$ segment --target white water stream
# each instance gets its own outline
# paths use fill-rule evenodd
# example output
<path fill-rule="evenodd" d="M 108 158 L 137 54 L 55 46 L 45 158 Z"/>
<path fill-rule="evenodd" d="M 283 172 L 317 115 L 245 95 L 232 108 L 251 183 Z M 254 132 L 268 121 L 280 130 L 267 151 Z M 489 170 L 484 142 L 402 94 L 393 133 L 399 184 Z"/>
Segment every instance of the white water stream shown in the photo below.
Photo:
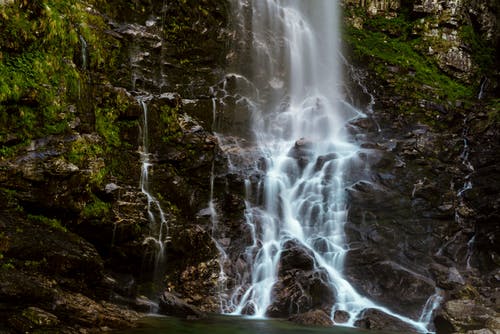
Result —
<path fill-rule="evenodd" d="M 345 195 L 346 182 L 345 173 L 351 159 L 355 158 L 359 146 L 349 140 L 344 127 L 346 122 L 365 115 L 343 99 L 341 68 L 339 57 L 339 15 L 336 1 L 332 0 L 241 0 L 236 3 L 239 12 L 251 11 L 251 22 L 242 23 L 251 27 L 252 52 L 247 78 L 260 89 L 259 100 L 253 102 L 253 127 L 256 142 L 266 161 L 265 176 L 256 187 L 247 186 L 246 218 L 248 227 L 252 232 L 253 242 L 246 250 L 245 257 L 250 267 L 249 271 L 241 273 L 241 285 L 236 288 L 228 307 L 231 314 L 242 314 L 251 309 L 254 317 L 264 317 L 272 301 L 272 289 L 277 280 L 280 255 L 286 242 L 292 240 L 313 253 L 316 267 L 327 271 L 335 300 L 331 315 L 340 310 L 350 313 L 350 320 L 344 325 L 352 326 L 364 309 L 371 308 L 378 309 L 411 325 L 421 332 L 428 332 L 427 328 L 438 297 L 432 296 L 427 305 L 422 305 L 422 316 L 416 320 L 397 314 L 359 294 L 343 275 L 344 258 L 348 250 L 344 230 L 347 217 L 347 205 Z"/>
<path fill-rule="evenodd" d="M 140 186 L 142 193 L 147 197 L 147 213 L 150 226 L 150 235 L 142 242 L 152 246 L 154 250 L 154 275 L 155 279 L 160 279 L 165 261 L 165 244 L 167 240 L 168 232 L 168 223 L 164 212 L 158 199 L 151 193 L 149 176 L 150 170 L 153 166 L 151 159 L 151 154 L 149 151 L 148 110 L 147 101 L 152 98 L 148 96 L 142 96 L 137 98 L 137 100 L 141 107 L 143 112 L 142 137 L 142 144 L 139 151 L 141 159 L 141 171 Z"/>

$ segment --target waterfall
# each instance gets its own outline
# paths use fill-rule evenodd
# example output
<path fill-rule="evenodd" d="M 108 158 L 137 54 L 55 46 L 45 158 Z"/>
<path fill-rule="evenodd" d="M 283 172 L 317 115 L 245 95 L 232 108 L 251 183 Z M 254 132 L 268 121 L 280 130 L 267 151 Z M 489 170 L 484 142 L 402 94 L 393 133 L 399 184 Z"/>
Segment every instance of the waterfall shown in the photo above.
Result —
<path fill-rule="evenodd" d="M 245 80 L 251 81 L 260 90 L 252 102 L 254 140 L 265 160 L 265 166 L 261 171 L 265 176 L 253 187 L 247 179 L 246 188 L 247 195 L 245 217 L 252 239 L 243 256 L 248 265 L 245 272 L 238 273 L 241 279 L 230 300 L 227 312 L 235 315 L 248 314 L 258 318 L 264 317 L 272 301 L 272 289 L 277 280 L 281 254 L 286 243 L 292 241 L 314 256 L 315 269 L 326 271 L 335 302 L 331 311 L 332 320 L 336 310 L 350 313 L 349 321 L 343 325 L 352 326 L 366 308 L 375 308 L 406 322 L 422 332 L 427 332 L 428 310 L 433 309 L 436 297 L 423 306 L 423 316 L 419 321 L 397 314 L 359 294 L 343 275 L 344 259 L 348 250 L 344 231 L 347 215 L 345 188 L 351 184 L 346 177 L 348 167 L 357 154 L 358 147 L 348 136 L 344 125 L 350 120 L 366 116 L 343 98 L 341 72 L 337 1 L 327 0 L 254 0 L 249 2 L 241 0 L 236 5 L 242 24 L 251 31 L 244 36 L 251 36 L 251 56 L 240 70 Z"/>
<path fill-rule="evenodd" d="M 82 67 L 84 70 L 87 69 L 88 64 L 87 57 L 88 59 L 87 53 L 88 55 L 87 47 L 87 43 L 83 37 L 84 36 L 79 35 L 79 39 L 81 44 L 81 51 Z"/>
<path fill-rule="evenodd" d="M 137 98 L 143 112 L 142 137 L 142 141 L 140 149 L 141 165 L 140 187 L 142 192 L 147 197 L 147 213 L 150 226 L 150 236 L 146 237 L 143 243 L 146 245 L 152 245 L 155 251 L 154 256 L 154 280 L 161 279 L 162 270 L 164 270 L 165 256 L 165 244 L 168 239 L 168 223 L 164 212 L 159 201 L 151 192 L 150 182 L 149 178 L 150 170 L 153 166 L 151 159 L 151 154 L 149 151 L 148 110 L 147 101 L 152 98 L 149 96 L 142 96 Z"/>
<path fill-rule="evenodd" d="M 456 206 L 455 213 L 455 221 L 460 225 L 464 225 L 463 217 L 461 215 L 460 210 L 467 209 L 466 204 L 464 200 L 464 193 L 473 188 L 472 180 L 472 175 L 475 170 L 472 164 L 469 159 L 470 149 L 468 137 L 469 131 L 468 119 L 469 118 L 465 117 L 463 123 L 463 130 L 462 134 L 463 140 L 463 148 L 462 152 L 460 156 L 461 161 L 467 171 L 467 175 L 465 177 L 464 183 L 462 187 L 457 194 L 458 205 Z M 468 270 L 472 270 L 471 261 L 474 251 L 475 234 L 474 233 L 467 243 L 467 250 L 465 262 L 466 262 L 466 267 Z"/>

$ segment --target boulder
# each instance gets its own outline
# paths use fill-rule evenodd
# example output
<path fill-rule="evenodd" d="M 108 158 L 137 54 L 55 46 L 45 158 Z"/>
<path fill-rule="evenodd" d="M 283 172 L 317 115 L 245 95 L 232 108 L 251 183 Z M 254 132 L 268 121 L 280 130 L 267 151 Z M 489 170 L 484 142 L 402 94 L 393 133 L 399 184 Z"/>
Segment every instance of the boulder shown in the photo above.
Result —
<path fill-rule="evenodd" d="M 298 242 L 291 239 L 285 243 L 281 256 L 279 266 L 279 275 L 278 280 L 273 288 L 272 295 L 273 302 L 267 310 L 267 314 L 272 317 L 288 317 L 292 315 L 322 308 L 327 309 L 333 305 L 334 301 L 334 293 L 328 283 L 328 273 L 323 269 L 315 267 L 315 261 L 312 253 Z"/>
<path fill-rule="evenodd" d="M 60 322 L 58 318 L 55 315 L 37 307 L 28 307 L 19 314 L 16 314 L 10 317 L 8 321 L 10 326 L 17 331 L 25 333 L 29 332 L 33 332 L 34 330 L 47 331 L 51 329 L 55 329 Z"/>
<path fill-rule="evenodd" d="M 345 273 L 354 287 L 364 295 L 377 302 L 387 306 L 392 310 L 396 311 L 408 316 L 418 317 L 422 309 L 429 297 L 435 293 L 435 286 L 433 281 L 429 278 L 397 263 L 389 260 L 384 260 L 377 251 L 372 252 L 368 251 L 355 250 L 349 252 L 346 258 L 346 262 Z"/>
<path fill-rule="evenodd" d="M 355 321 L 354 325 L 357 327 L 373 330 L 380 330 L 395 331 L 407 333 L 418 333 L 417 329 L 402 321 L 381 311 L 377 309 L 365 309 L 359 318 Z"/>
<path fill-rule="evenodd" d="M 284 274 L 290 270 L 297 269 L 307 271 L 313 270 L 315 263 L 314 257 L 311 251 L 305 248 L 298 242 L 293 240 L 290 240 L 284 243 L 283 248 L 281 255 L 279 269 L 280 274 Z"/>
<path fill-rule="evenodd" d="M 438 312 L 434 320 L 435 327 L 438 333 L 449 334 L 456 332 L 463 332 L 469 330 L 481 329 L 491 327 L 491 329 L 496 330 L 498 313 L 491 309 L 480 304 L 478 301 L 470 299 L 454 299 L 446 301 Z"/>
<path fill-rule="evenodd" d="M 288 319 L 291 321 L 298 324 L 308 326 L 314 326 L 329 327 L 333 326 L 333 322 L 325 311 L 318 309 L 298 314 L 291 317 Z"/>
<path fill-rule="evenodd" d="M 199 309 L 194 306 L 187 303 L 183 300 L 172 293 L 166 291 L 160 296 L 159 309 L 159 313 L 166 315 L 168 315 L 186 318 L 190 317 L 199 318 L 203 317 L 204 315 Z"/>

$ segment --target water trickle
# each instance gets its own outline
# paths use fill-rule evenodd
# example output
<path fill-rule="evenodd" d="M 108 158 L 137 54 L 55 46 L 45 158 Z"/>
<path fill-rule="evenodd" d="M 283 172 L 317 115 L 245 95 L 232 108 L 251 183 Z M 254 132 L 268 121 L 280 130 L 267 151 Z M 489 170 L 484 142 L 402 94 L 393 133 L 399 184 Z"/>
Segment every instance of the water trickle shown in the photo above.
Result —
<path fill-rule="evenodd" d="M 484 95 L 484 91 L 488 83 L 488 78 L 483 78 L 481 82 L 479 92 L 477 97 L 479 101 L 480 100 L 483 99 Z"/>
<path fill-rule="evenodd" d="M 209 214 L 212 227 L 211 237 L 219 253 L 219 269 L 218 282 L 219 296 L 220 312 L 222 313 L 225 307 L 225 300 L 227 299 L 223 292 L 226 290 L 226 282 L 227 278 L 224 269 L 225 264 L 228 260 L 228 256 L 222 244 L 219 242 L 218 237 L 221 237 L 221 233 L 219 230 L 219 218 L 216 206 L 214 195 L 215 171 L 215 158 L 212 162 L 210 177 L 210 196 L 207 210 Z M 217 128 L 217 99 L 214 95 L 214 91 L 211 87 L 210 94 L 212 97 L 212 112 L 213 116 L 212 123 L 212 130 L 217 139 L 220 141 L 221 135 L 216 132 Z"/>
<path fill-rule="evenodd" d="M 79 35 L 79 38 L 81 46 L 81 53 L 82 63 L 82 67 L 84 70 L 87 69 L 87 62 L 88 64 L 87 57 L 88 59 L 87 52 L 87 43 L 83 36 Z"/>
<path fill-rule="evenodd" d="M 149 96 L 142 96 L 137 98 L 138 102 L 143 110 L 142 137 L 142 142 L 139 151 L 141 159 L 141 171 L 140 186 L 142 193 L 147 197 L 147 213 L 150 226 L 150 235 L 142 242 L 146 245 L 150 245 L 154 250 L 154 277 L 155 281 L 160 279 L 165 267 L 165 245 L 168 241 L 168 223 L 164 212 L 159 201 L 151 192 L 151 182 L 149 178 L 151 168 L 154 166 L 151 160 L 151 154 L 149 151 L 149 136 L 148 109 L 147 102 L 152 98 Z"/>
<path fill-rule="evenodd" d="M 226 312 L 237 315 L 249 314 L 257 318 L 265 317 L 272 300 L 273 287 L 277 281 L 281 255 L 287 242 L 293 241 L 313 255 L 315 270 L 325 271 L 335 300 L 332 310 L 332 320 L 336 310 L 346 312 L 351 316 L 345 326 L 352 326 L 364 309 L 375 308 L 405 322 L 425 333 L 434 304 L 427 306 L 425 314 L 419 321 L 397 314 L 359 294 L 343 275 L 344 259 L 349 249 L 345 239 L 344 227 L 348 213 L 345 190 L 354 180 L 348 180 L 345 176 L 348 167 L 357 156 L 358 146 L 349 138 L 345 126 L 348 121 L 366 116 L 343 98 L 341 71 L 337 3 L 330 0 L 303 1 L 255 0 L 250 4 L 246 1 L 237 1 L 236 8 L 243 18 L 241 26 L 251 28 L 252 62 L 241 69 L 251 83 L 260 89 L 251 101 L 254 139 L 265 161 L 265 168 L 256 172 L 265 175 L 254 185 L 246 181 L 246 222 L 252 240 L 242 255 L 247 265 L 239 274 L 240 281 L 228 303 Z M 249 13 L 248 17 L 240 12 Z"/>
<path fill-rule="evenodd" d="M 438 308 L 443 300 L 443 294 L 444 294 L 442 290 L 438 288 L 436 288 L 436 293 L 429 297 L 429 298 L 424 306 L 421 315 L 419 319 L 419 322 L 426 324 L 430 324 L 434 313 Z"/>
<path fill-rule="evenodd" d="M 460 225 L 464 225 L 462 214 L 467 212 L 469 210 L 465 202 L 464 196 L 466 192 L 473 188 L 472 179 L 472 174 L 475 170 L 472 164 L 469 159 L 470 149 L 468 138 L 468 133 L 469 131 L 467 122 L 468 120 L 466 116 L 463 123 L 463 131 L 462 135 L 463 139 L 463 148 L 462 152 L 460 156 L 461 161 L 465 168 L 467 172 L 462 188 L 457 192 L 458 205 L 456 206 L 455 215 L 455 221 Z M 465 257 L 466 267 L 468 270 L 472 270 L 471 261 L 474 250 L 475 234 L 473 234 L 467 243 L 467 252 Z"/>

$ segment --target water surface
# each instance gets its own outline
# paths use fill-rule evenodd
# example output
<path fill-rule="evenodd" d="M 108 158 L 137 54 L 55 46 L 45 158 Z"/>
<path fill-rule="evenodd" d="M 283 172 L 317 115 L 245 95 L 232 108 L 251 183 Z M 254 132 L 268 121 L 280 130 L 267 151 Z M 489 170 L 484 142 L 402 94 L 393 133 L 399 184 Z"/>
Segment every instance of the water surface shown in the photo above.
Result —
<path fill-rule="evenodd" d="M 370 331 L 366 330 L 342 327 L 338 327 L 326 328 L 299 326 L 284 320 L 258 320 L 241 317 L 231 316 L 211 316 L 205 319 L 197 320 L 188 320 L 171 317 L 153 316 L 140 320 L 138 328 L 120 332 L 122 334 L 390 334 L 395 332 Z"/>

